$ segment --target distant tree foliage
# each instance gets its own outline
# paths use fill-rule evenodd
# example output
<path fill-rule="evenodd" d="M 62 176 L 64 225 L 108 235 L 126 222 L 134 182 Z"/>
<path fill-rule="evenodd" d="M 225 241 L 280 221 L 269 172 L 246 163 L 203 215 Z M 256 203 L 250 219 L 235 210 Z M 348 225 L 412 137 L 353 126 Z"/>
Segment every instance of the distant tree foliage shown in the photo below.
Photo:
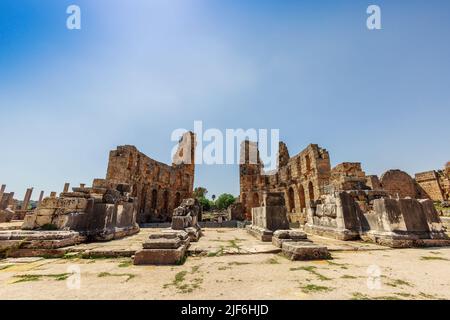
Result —
<path fill-rule="evenodd" d="M 211 205 L 212 201 L 209 200 L 204 197 L 200 197 L 199 199 L 198 197 L 199 202 L 202 207 L 204 211 L 210 211 L 211 209 Z"/>
<path fill-rule="evenodd" d="M 212 195 L 212 200 L 207 199 L 205 195 L 209 192 L 206 188 L 202 187 L 196 187 L 193 192 L 193 196 L 200 202 L 204 211 L 212 211 L 217 209 L 221 210 L 225 210 L 232 204 L 237 200 L 233 195 L 225 193 L 221 195 L 216 199 L 216 195 Z"/>
<path fill-rule="evenodd" d="M 194 199 L 195 198 L 199 199 L 201 198 L 205 198 L 205 197 L 208 192 L 208 190 L 206 188 L 202 187 L 196 187 L 193 192 Z"/>
<path fill-rule="evenodd" d="M 215 202 L 218 209 L 220 210 L 224 210 L 226 209 L 237 200 L 235 198 L 233 195 L 225 193 L 225 194 L 220 195 Z"/>

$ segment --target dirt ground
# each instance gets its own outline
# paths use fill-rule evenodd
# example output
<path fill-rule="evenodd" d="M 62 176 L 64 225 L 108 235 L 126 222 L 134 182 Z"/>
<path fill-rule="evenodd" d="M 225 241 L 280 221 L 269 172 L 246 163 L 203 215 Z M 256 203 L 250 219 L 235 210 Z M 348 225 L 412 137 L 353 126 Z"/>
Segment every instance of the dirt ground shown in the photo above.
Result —
<path fill-rule="evenodd" d="M 310 237 L 314 242 L 326 244 L 330 248 L 333 259 L 327 261 L 293 262 L 280 255 L 272 245 L 259 242 L 241 229 L 204 229 L 205 236 L 190 248 L 192 254 L 182 266 L 133 266 L 130 258 L 102 259 L 81 259 L 76 256 L 68 256 L 62 259 L 26 258 L 0 260 L 0 299 L 234 299 L 446 299 L 450 299 L 450 248 L 404 249 L 392 249 L 359 242 L 344 242 L 317 237 Z M 83 245 L 84 249 L 95 250 L 125 250 L 138 245 L 149 233 L 159 231 L 155 229 L 143 229 L 138 235 L 109 243 Z"/>

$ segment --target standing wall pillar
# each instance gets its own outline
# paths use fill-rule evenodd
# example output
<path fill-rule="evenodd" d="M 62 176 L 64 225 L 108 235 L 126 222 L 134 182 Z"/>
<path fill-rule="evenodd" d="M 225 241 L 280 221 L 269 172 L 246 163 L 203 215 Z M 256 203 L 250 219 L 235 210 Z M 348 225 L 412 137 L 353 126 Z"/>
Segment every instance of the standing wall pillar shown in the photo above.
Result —
<path fill-rule="evenodd" d="M 22 210 L 27 210 L 28 208 L 28 207 L 31 197 L 33 189 L 34 188 L 31 188 L 27 189 L 22 205 Z"/>

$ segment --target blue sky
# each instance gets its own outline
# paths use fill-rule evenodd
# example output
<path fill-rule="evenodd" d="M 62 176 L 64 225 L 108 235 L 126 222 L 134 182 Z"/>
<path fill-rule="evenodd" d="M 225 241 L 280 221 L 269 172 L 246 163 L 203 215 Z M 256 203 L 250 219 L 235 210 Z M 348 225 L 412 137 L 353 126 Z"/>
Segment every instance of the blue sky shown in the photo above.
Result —
<path fill-rule="evenodd" d="M 192 129 L 195 120 L 202 120 L 205 128 L 253 128 L 280 129 L 281 139 L 286 142 L 292 156 L 311 143 L 316 143 L 329 150 L 333 166 L 344 161 L 359 161 L 368 174 L 380 174 L 390 168 L 400 168 L 410 173 L 441 168 L 450 158 L 450 41 L 450 2 L 445 0 L 375 1 L 335 0 L 331 1 L 205 0 L 70 0 L 1 0 L 0 5 L 0 131 L 1 138 L 0 181 L 21 198 L 27 187 L 35 187 L 34 199 L 40 191 L 60 191 L 66 181 L 76 185 L 105 175 L 109 150 L 123 144 L 132 144 L 151 157 L 164 162 L 170 162 L 170 153 L 174 143 L 169 139 L 173 130 L 179 128 Z M 238 195 L 239 190 L 238 168 L 232 165 L 205 166 L 197 166 L 196 185 L 206 186 L 212 195 L 228 192 Z M 380 5 L 382 12 L 382 31 L 369 31 L 366 27 L 366 8 L 371 4 Z M 82 12 L 82 30 L 71 31 L 66 28 L 66 7 L 71 4 L 80 5 Z"/>

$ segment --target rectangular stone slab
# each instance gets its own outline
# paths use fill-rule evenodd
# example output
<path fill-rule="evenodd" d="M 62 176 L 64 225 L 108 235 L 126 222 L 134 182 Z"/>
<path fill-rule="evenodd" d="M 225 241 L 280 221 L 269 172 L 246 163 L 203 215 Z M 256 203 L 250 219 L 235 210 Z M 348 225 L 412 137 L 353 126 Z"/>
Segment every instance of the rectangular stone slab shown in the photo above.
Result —
<path fill-rule="evenodd" d="M 183 245 L 176 249 L 144 249 L 137 252 L 136 253 L 133 261 L 134 265 L 175 265 L 180 263 L 186 254 L 187 245 Z"/>
<path fill-rule="evenodd" d="M 182 230 L 174 230 L 170 229 L 168 230 L 164 230 L 158 233 L 153 233 L 149 235 L 149 239 L 158 239 L 162 238 L 167 239 L 173 239 L 178 238 L 182 240 L 186 240 L 188 237 L 188 233 Z"/>
<path fill-rule="evenodd" d="M 146 249 L 175 249 L 179 248 L 182 244 L 183 243 L 179 238 L 169 239 L 165 239 L 162 238 L 158 239 L 150 239 L 143 243 L 143 248 Z"/>
<path fill-rule="evenodd" d="M 330 257 L 327 247 L 318 245 L 312 243 L 304 242 L 283 242 L 282 247 L 282 251 L 284 255 L 288 257 L 292 260 L 318 260 L 329 259 Z"/>

